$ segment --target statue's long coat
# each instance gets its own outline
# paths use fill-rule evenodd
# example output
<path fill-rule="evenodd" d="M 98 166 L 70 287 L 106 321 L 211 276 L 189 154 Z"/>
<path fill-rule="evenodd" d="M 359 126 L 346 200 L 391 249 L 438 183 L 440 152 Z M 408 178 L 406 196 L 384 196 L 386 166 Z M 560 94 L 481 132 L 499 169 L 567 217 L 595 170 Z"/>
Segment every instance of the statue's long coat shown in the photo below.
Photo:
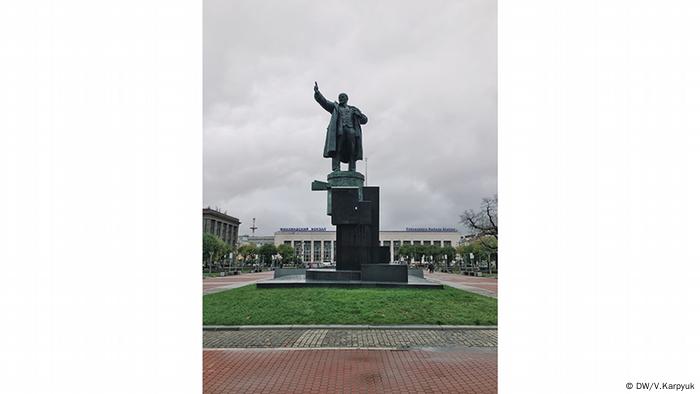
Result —
<path fill-rule="evenodd" d="M 315 92 L 314 97 L 317 102 L 326 110 L 331 114 L 331 119 L 328 126 L 325 141 L 323 157 L 335 157 L 337 153 L 337 141 L 338 129 L 340 125 L 340 116 L 338 112 L 338 103 L 326 100 L 320 92 Z M 358 108 L 351 106 L 347 106 L 355 112 L 353 119 L 353 126 L 355 130 L 356 146 L 354 160 L 362 160 L 363 156 L 361 124 L 366 124 L 368 120 L 366 116 L 360 112 Z M 347 163 L 349 158 L 340 155 L 339 157 L 342 162 Z"/>

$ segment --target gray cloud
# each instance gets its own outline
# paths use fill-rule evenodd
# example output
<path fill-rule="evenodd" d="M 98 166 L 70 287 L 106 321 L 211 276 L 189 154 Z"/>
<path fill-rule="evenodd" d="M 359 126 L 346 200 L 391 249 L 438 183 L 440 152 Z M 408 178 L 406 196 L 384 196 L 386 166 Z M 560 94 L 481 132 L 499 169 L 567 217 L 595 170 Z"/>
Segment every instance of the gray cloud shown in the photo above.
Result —
<path fill-rule="evenodd" d="M 496 1 L 379 2 L 237 1 L 206 0 L 204 4 L 204 205 L 220 207 L 243 221 L 246 228 L 256 216 L 260 234 L 270 234 L 280 227 L 320 226 L 331 227 L 329 217 L 325 215 L 325 194 L 310 191 L 311 180 L 324 180 L 330 169 L 330 160 L 322 158 L 323 144 L 329 116 L 313 99 L 313 81 L 317 81 L 325 97 L 335 99 L 340 91 L 348 93 L 350 103 L 360 108 L 370 120 L 363 130 L 364 150 L 368 160 L 369 184 L 381 186 L 381 228 L 398 230 L 408 226 L 459 226 L 459 214 L 465 209 L 478 207 L 481 198 L 497 193 L 497 116 Z M 358 163 L 358 170 L 364 172 L 365 161 Z"/>

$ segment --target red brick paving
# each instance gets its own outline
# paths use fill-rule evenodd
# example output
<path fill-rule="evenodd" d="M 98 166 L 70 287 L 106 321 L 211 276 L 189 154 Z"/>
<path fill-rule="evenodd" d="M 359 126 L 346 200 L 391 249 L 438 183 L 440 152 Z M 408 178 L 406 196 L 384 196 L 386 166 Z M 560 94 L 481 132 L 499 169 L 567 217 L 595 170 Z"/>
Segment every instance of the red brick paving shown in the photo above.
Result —
<path fill-rule="evenodd" d="M 436 272 L 434 273 L 425 273 L 425 277 L 429 279 L 435 279 L 445 283 L 449 282 L 461 285 L 474 287 L 482 289 L 494 294 L 497 295 L 497 279 L 493 278 L 476 277 L 456 274 L 440 273 Z"/>
<path fill-rule="evenodd" d="M 223 287 L 234 284 L 242 284 L 246 282 L 252 283 L 258 280 L 272 279 L 274 272 L 272 271 L 266 271 L 268 272 L 252 273 L 229 276 L 224 277 L 206 278 L 203 279 L 203 291 L 208 291 L 219 287 Z"/>
<path fill-rule="evenodd" d="M 497 393 L 497 348 L 484 349 L 477 348 L 456 350 L 332 350 L 204 350 L 204 393 L 407 393 Z"/>

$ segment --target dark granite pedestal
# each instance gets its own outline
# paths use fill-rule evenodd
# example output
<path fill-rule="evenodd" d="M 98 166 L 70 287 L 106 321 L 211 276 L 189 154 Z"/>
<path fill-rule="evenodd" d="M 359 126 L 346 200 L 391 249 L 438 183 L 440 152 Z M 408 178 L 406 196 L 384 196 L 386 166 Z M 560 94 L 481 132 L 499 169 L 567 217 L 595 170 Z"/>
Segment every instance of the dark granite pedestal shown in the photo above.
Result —
<path fill-rule="evenodd" d="M 361 280 L 361 272 L 353 270 L 342 270 L 320 269 L 307 269 L 305 273 L 305 278 L 311 280 L 343 281 L 356 280 Z"/>
<path fill-rule="evenodd" d="M 276 269 L 274 279 L 260 282 L 255 285 L 259 288 L 321 287 L 350 288 L 405 288 L 428 289 L 442 289 L 443 285 L 425 279 L 422 274 L 422 270 L 408 269 L 405 265 L 372 264 L 363 266 L 361 271 L 351 271 L 324 269 Z"/>
<path fill-rule="evenodd" d="M 354 171 L 335 171 L 327 176 L 327 182 L 317 181 L 312 182 L 312 190 L 328 192 L 327 214 L 331 216 L 331 223 L 336 226 L 336 270 L 322 269 L 310 269 L 305 271 L 303 275 L 296 271 L 288 275 L 276 272 L 274 280 L 256 283 L 258 288 L 287 287 L 397 287 L 442 288 L 444 286 L 424 279 L 421 270 L 420 275 L 416 275 L 404 265 L 389 264 L 390 256 L 389 247 L 380 246 L 379 235 L 379 186 L 364 186 L 364 175 Z"/>
<path fill-rule="evenodd" d="M 357 280 L 377 282 L 395 282 L 406 283 L 408 280 L 408 268 L 404 265 L 378 264 L 363 264 L 360 270 L 342 270 L 320 269 L 307 269 L 305 272 L 305 279 L 310 280 L 342 281 Z"/>
<path fill-rule="evenodd" d="M 397 282 L 404 283 L 408 282 L 408 267 L 405 265 L 379 264 L 363 264 L 361 268 L 361 280 L 379 282 Z"/>

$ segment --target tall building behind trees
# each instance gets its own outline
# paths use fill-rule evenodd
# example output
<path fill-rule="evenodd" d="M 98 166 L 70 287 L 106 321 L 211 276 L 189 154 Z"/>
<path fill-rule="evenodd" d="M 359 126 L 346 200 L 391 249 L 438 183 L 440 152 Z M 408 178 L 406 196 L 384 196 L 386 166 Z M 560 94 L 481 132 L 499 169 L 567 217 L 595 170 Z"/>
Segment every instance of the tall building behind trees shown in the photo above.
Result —
<path fill-rule="evenodd" d="M 235 249 L 237 245 L 239 226 L 241 222 L 236 218 L 228 215 L 224 212 L 208 207 L 203 209 L 203 233 L 209 233 L 221 239 Z"/>

